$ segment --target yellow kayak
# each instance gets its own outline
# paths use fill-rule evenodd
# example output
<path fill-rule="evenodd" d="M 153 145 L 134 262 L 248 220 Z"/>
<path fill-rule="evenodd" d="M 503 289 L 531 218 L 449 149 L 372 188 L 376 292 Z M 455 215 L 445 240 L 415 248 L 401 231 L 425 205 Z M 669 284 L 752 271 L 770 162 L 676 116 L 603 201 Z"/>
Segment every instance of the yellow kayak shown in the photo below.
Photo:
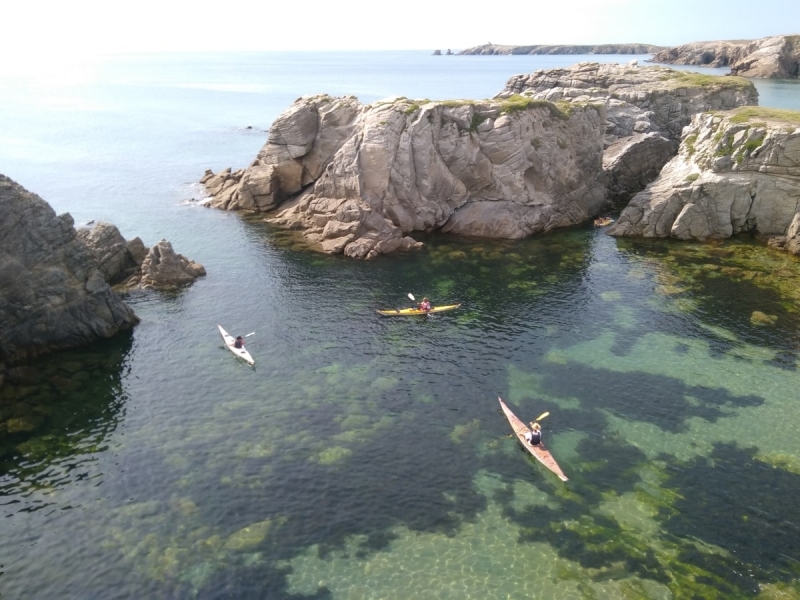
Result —
<path fill-rule="evenodd" d="M 377 310 L 378 313 L 385 316 L 416 316 L 437 313 L 453 310 L 459 308 L 462 304 L 458 304 L 437 306 L 433 307 L 429 310 L 423 310 L 416 308 L 391 309 Z"/>

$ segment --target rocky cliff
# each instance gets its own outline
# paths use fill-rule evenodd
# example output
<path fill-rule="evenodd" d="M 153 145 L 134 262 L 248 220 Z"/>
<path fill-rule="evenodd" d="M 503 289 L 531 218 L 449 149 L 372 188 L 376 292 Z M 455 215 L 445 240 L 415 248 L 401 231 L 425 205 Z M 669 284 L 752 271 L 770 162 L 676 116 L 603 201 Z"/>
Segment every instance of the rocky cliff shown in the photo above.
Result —
<path fill-rule="evenodd" d="M 607 233 L 617 236 L 669 237 L 685 240 L 702 240 L 725 238 L 743 232 L 779 237 L 774 244 L 796 253 L 800 246 L 800 130 L 800 112 L 753 107 L 745 107 L 732 111 L 696 115 L 684 133 L 679 154 L 666 165 L 657 180 L 634 198 Z"/>
<path fill-rule="evenodd" d="M 12 361 L 56 349 L 77 346 L 101 338 L 106 338 L 134 325 L 138 320 L 134 314 L 110 288 L 89 251 L 76 234 L 72 218 L 67 213 L 58 217 L 46 202 L 0 174 L 0 309 L 0 362 Z"/>
<path fill-rule="evenodd" d="M 651 58 L 652 62 L 685 65 L 696 65 L 712 67 L 731 67 L 731 74 L 753 78 L 797 78 L 800 73 L 800 35 L 788 35 L 764 38 L 756 40 L 697 42 L 662 50 Z"/>
<path fill-rule="evenodd" d="M 271 125 L 268 141 L 252 165 L 242 172 L 207 173 L 203 180 L 213 198 L 209 204 L 220 208 L 275 212 L 269 219 L 286 227 L 301 229 L 321 251 L 362 258 L 418 246 L 408 233 L 435 230 L 492 238 L 519 238 L 582 222 L 598 213 L 605 199 L 601 167 L 605 111 L 602 104 L 557 104 L 518 97 L 479 102 L 465 101 L 441 102 L 415 101 L 401 98 L 365 106 L 352 97 L 313 96 L 299 99 Z"/>
<path fill-rule="evenodd" d="M 488 43 L 457 52 L 461 55 L 577 55 L 600 54 L 653 54 L 665 50 L 665 47 L 646 44 L 639 44 L 635 43 L 627 44 L 577 45 L 500 45 Z"/>
<path fill-rule="evenodd" d="M 563 69 L 539 70 L 532 74 L 513 76 L 497 98 L 519 95 L 552 101 L 585 103 L 600 102 L 605 105 L 607 117 L 603 163 L 610 199 L 620 202 L 626 201 L 656 177 L 661 169 L 676 153 L 682 131 L 693 115 L 703 111 L 732 109 L 739 106 L 757 104 L 758 94 L 753 84 L 745 79 L 736 77 L 717 77 L 677 71 L 668 68 L 652 66 L 642 67 L 633 62 L 626 65 L 612 64 L 582 63 Z"/>

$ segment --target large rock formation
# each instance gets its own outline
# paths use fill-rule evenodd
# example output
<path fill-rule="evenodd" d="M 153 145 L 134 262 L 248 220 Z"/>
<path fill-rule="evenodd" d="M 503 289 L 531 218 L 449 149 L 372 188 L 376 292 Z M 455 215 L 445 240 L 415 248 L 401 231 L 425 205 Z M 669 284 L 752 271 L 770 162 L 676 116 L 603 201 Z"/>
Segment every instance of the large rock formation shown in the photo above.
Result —
<path fill-rule="evenodd" d="M 665 47 L 638 43 L 618 44 L 582 45 L 500 45 L 488 43 L 459 51 L 459 55 L 578 55 L 601 54 L 653 54 L 665 50 Z"/>
<path fill-rule="evenodd" d="M 682 129 L 696 112 L 731 108 L 757 102 L 757 93 L 751 82 L 741 78 L 704 76 L 656 66 L 581 64 L 572 67 L 513 77 L 493 101 L 426 102 L 401 98 L 365 106 L 352 97 L 334 99 L 323 95 L 300 99 L 274 122 L 267 142 L 252 165 L 243 171 L 206 172 L 202 180 L 211 196 L 207 203 L 218 208 L 271 213 L 270 221 L 300 230 L 322 251 L 362 258 L 418 246 L 409 233 L 435 230 L 490 238 L 517 238 L 587 221 L 602 210 L 606 202 L 606 185 L 616 199 L 628 199 L 650 182 L 677 150 Z"/>
<path fill-rule="evenodd" d="M 758 94 L 753 84 L 743 78 L 706 76 L 654 66 L 640 67 L 633 62 L 626 65 L 589 63 L 580 63 L 569 68 L 536 71 L 532 74 L 513 76 L 497 97 L 502 98 L 517 95 L 553 101 L 579 102 L 602 102 L 606 107 L 607 119 L 603 165 L 606 173 L 610 199 L 624 203 L 647 185 L 676 153 L 682 131 L 695 113 L 710 110 L 725 110 L 757 102 Z"/>
<path fill-rule="evenodd" d="M 86 245 L 94 257 L 107 283 L 126 289 L 138 288 L 148 288 L 169 289 L 183 286 L 206 274 L 203 266 L 175 252 L 169 242 L 165 240 L 160 241 L 148 251 L 139 237 L 127 242 L 114 225 L 100 222 L 95 227 L 78 229 L 77 235 Z"/>
<path fill-rule="evenodd" d="M 800 73 L 800 35 L 789 35 L 764 38 L 753 40 L 697 42 L 662 50 L 651 58 L 652 62 L 686 65 L 695 65 L 713 67 L 731 67 L 731 74 L 753 78 L 797 78 Z"/>
<path fill-rule="evenodd" d="M 607 233 L 618 236 L 669 237 L 684 240 L 718 239 L 745 232 L 778 237 L 773 244 L 793 252 L 800 248 L 800 211 L 800 112 L 751 107 L 745 107 L 734 111 L 696 115 L 685 132 L 679 154 L 664 167 L 658 179 L 634 198 Z"/>
<path fill-rule="evenodd" d="M 605 113 L 602 103 L 562 105 L 525 98 L 510 98 L 491 101 L 417 102 L 402 98 L 364 106 L 353 97 L 335 98 L 316 96 L 299 99 L 273 123 L 267 142 L 252 165 L 243 172 L 207 173 L 203 181 L 213 197 L 209 204 L 220 208 L 265 211 L 277 209 L 270 220 L 300 230 L 323 251 L 361 258 L 418 246 L 408 233 L 439 230 L 481 237 L 518 238 L 582 222 L 596 215 L 605 200 L 601 167 Z"/>
<path fill-rule="evenodd" d="M 0 174 L 0 307 L 0 362 L 16 360 L 55 349 L 73 347 L 111 336 L 134 325 L 138 320 L 134 314 L 110 288 L 88 249 L 78 237 L 69 214 L 58 216 L 46 202 Z"/>

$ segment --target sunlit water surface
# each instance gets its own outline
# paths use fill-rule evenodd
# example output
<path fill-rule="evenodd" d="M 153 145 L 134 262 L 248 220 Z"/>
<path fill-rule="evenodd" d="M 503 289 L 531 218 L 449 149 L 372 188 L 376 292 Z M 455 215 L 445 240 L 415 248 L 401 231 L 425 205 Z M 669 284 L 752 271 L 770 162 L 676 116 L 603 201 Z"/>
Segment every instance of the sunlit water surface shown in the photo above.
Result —
<path fill-rule="evenodd" d="M 508 75 L 546 66 L 514 57 L 435 57 L 400 54 L 368 59 L 374 78 L 351 73 L 354 54 L 333 62 L 305 56 L 312 73 L 334 70 L 312 91 L 295 55 L 274 79 L 252 75 L 263 57 L 196 61 L 137 59 L 126 65 L 101 63 L 84 84 L 51 82 L 39 96 L 30 82 L 3 89 L 0 122 L 3 171 L 82 221 L 104 217 L 151 245 L 162 236 L 207 268 L 209 274 L 181 292 L 135 292 L 125 298 L 143 321 L 131 332 L 83 350 L 60 353 L 14 369 L 0 388 L 0 594 L 13 598 L 545 598 L 796 597 L 800 555 L 800 452 L 797 355 L 800 344 L 800 262 L 744 238 L 713 245 L 615 240 L 590 226 L 510 244 L 432 236 L 422 251 L 365 262 L 309 254 L 293 238 L 256 220 L 206 209 L 186 200 L 201 192 L 191 185 L 206 167 L 245 166 L 264 142 L 264 128 L 294 97 L 311 91 L 347 93 L 347 79 L 366 101 L 389 95 L 486 97 L 498 92 Z M 521 449 L 496 403 L 498 393 L 526 421 L 549 411 L 542 423 L 546 442 L 570 480 L 563 484 Z M 462 302 L 455 312 L 420 318 L 380 317 L 374 309 L 409 305 L 408 292 L 441 303 Z M 251 368 L 224 349 L 216 324 L 245 335 L 257 365 Z"/>

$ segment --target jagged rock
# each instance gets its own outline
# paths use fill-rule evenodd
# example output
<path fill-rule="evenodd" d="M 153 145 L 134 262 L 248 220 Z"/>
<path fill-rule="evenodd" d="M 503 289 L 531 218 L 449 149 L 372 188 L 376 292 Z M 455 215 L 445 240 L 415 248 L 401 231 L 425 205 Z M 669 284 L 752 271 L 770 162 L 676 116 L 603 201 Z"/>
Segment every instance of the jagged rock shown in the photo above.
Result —
<path fill-rule="evenodd" d="M 698 65 L 712 67 L 730 67 L 733 75 L 754 78 L 797 78 L 800 73 L 800 36 L 796 35 L 767 37 L 755 40 L 696 42 L 662 50 L 651 57 L 653 62 L 684 65 Z"/>
<path fill-rule="evenodd" d="M 498 45 L 489 43 L 469 48 L 458 53 L 462 55 L 554 55 L 619 54 L 652 54 L 664 50 L 664 47 L 647 44 L 612 44 L 588 45 Z"/>
<path fill-rule="evenodd" d="M 678 155 L 665 166 L 657 180 L 633 198 L 616 223 L 609 228 L 608 234 L 620 236 L 669 237 L 686 240 L 720 239 L 745 232 L 768 236 L 789 236 L 795 240 L 800 224 L 796 215 L 800 200 L 800 133 L 795 129 L 800 123 L 800 112 L 751 107 L 747 107 L 723 113 L 697 115 L 686 130 Z"/>
<path fill-rule="evenodd" d="M 441 56 L 442 54 L 441 50 L 438 49 L 433 52 L 434 57 L 435 56 Z"/>
<path fill-rule="evenodd" d="M 127 285 L 137 283 L 140 288 L 157 288 L 161 289 L 179 287 L 192 282 L 198 277 L 206 274 L 204 267 L 198 263 L 194 262 L 179 254 L 175 253 L 170 242 L 162 239 L 152 247 L 142 262 L 140 275 L 135 277 L 133 281 L 129 281 Z"/>
<path fill-rule="evenodd" d="M 0 174 L 0 316 L 0 361 L 14 361 L 56 349 L 74 347 L 112 336 L 122 330 L 132 327 L 138 320 L 134 313 L 110 288 L 87 247 L 77 235 L 72 217 L 68 214 L 58 216 L 45 201 Z"/>

